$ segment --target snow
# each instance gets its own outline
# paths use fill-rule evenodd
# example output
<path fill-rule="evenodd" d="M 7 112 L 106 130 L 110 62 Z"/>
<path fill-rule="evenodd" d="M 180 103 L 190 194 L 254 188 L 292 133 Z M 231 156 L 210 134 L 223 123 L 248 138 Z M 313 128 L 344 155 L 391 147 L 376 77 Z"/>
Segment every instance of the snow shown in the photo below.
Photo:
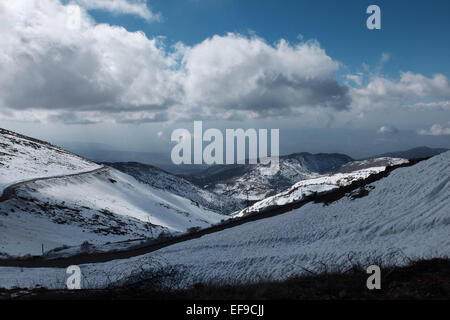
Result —
<path fill-rule="evenodd" d="M 9 256 L 42 255 L 42 247 L 47 251 L 64 246 L 76 247 L 87 241 L 98 247 L 108 242 L 114 242 L 145 238 L 157 238 L 162 232 L 174 234 L 185 232 L 192 227 L 207 227 L 229 217 L 201 206 L 195 201 L 137 180 L 133 177 L 114 169 L 101 166 L 45 142 L 0 129 L 0 193 L 9 185 L 24 181 L 28 182 L 17 187 L 17 196 L 0 202 L 0 254 Z"/>
<path fill-rule="evenodd" d="M 281 280 L 295 275 L 304 274 L 305 270 L 320 271 L 325 267 L 348 267 L 353 263 L 360 262 L 367 265 L 381 261 L 393 264 L 404 264 L 410 259 L 450 256 L 450 151 L 410 167 L 397 169 L 387 177 L 372 184 L 373 190 L 365 197 L 353 199 L 345 197 L 327 206 L 311 203 L 285 214 L 244 224 L 233 228 L 174 245 L 145 255 L 124 260 L 117 260 L 99 264 L 81 265 L 84 287 L 100 287 L 126 280 L 128 276 L 141 273 L 142 267 L 147 270 L 172 267 L 180 272 L 179 287 L 185 287 L 197 282 L 230 283 L 259 281 L 263 279 Z M 0 287 L 33 287 L 37 285 L 53 288 L 65 286 L 65 270 L 48 268 L 34 269 L 0 268 Z"/>
<path fill-rule="evenodd" d="M 279 166 L 275 166 L 268 164 L 247 165 L 243 174 L 236 177 L 228 178 L 223 178 L 206 187 L 210 190 L 218 194 L 224 195 L 241 200 L 259 201 L 282 191 L 301 180 L 319 177 L 324 172 L 335 169 L 352 160 L 350 157 L 339 154 L 318 154 L 300 153 L 281 157 L 279 160 Z"/>
<path fill-rule="evenodd" d="M 0 128 L 0 195 L 5 188 L 16 183 L 38 178 L 79 173 L 94 170 L 103 167 L 87 160 L 47 143 L 26 137 L 20 135 Z"/>
<path fill-rule="evenodd" d="M 140 181 L 148 184 L 156 188 L 165 190 L 190 200 L 207 209 L 223 214 L 229 214 L 243 207 L 243 204 L 239 201 L 228 197 L 224 195 L 219 195 L 210 191 L 198 187 L 181 177 L 173 175 L 158 168 L 149 165 L 138 163 L 129 162 L 127 163 L 112 163 L 108 164 L 116 169 L 134 177 L 135 178 Z"/>
<path fill-rule="evenodd" d="M 284 205 L 300 201 L 306 197 L 315 193 L 319 194 L 331 191 L 340 187 L 346 186 L 355 181 L 366 179 L 371 175 L 384 171 L 387 168 L 383 166 L 381 167 L 374 167 L 363 169 L 348 173 L 339 173 L 327 175 L 316 178 L 303 180 L 295 184 L 285 191 L 258 202 L 247 208 L 232 214 L 232 217 L 242 217 L 249 214 L 260 212 L 266 209 Z M 390 163 L 400 164 L 405 162 L 395 160 Z"/>
<path fill-rule="evenodd" d="M 8 215 L 1 218 L 0 225 L 0 251 L 10 255 L 41 254 L 41 243 L 47 250 L 66 245 L 75 246 L 87 241 L 97 244 L 145 237 L 150 238 L 156 237 L 163 231 L 174 233 L 186 232 L 190 227 L 206 227 L 228 217 L 197 206 L 189 200 L 161 189 L 156 189 L 112 168 L 108 168 L 101 172 L 79 176 L 38 181 L 22 187 L 19 196 L 31 199 L 37 204 L 35 208 L 30 201 L 11 200 L 0 205 L 0 215 L 5 211 Z M 56 208 L 54 215 L 50 214 L 49 209 L 40 209 L 40 206 L 46 208 Z M 7 208 L 15 208 L 13 213 Z"/>
<path fill-rule="evenodd" d="M 409 160 L 400 158 L 380 157 L 381 158 L 376 158 L 365 160 L 357 161 L 353 161 L 345 164 L 338 168 L 337 172 L 346 173 L 366 169 L 373 167 L 380 167 L 395 166 L 407 163 L 409 162 Z"/>

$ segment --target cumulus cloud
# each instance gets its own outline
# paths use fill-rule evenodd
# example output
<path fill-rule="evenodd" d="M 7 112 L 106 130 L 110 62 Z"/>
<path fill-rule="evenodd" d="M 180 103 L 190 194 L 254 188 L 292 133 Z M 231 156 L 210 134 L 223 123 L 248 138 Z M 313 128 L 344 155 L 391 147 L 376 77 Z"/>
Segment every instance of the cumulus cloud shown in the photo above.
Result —
<path fill-rule="evenodd" d="M 80 6 L 88 10 L 96 9 L 108 11 L 112 13 L 119 14 L 129 14 L 138 16 L 148 21 L 156 21 L 160 20 L 161 16 L 159 13 L 153 13 L 148 7 L 145 1 L 114 0 L 73 0 L 70 2 Z"/>
<path fill-rule="evenodd" d="M 351 88 L 351 93 L 353 106 L 358 109 L 385 108 L 395 107 L 403 105 L 414 106 L 410 101 L 414 101 L 419 104 L 421 99 L 450 99 L 450 82 L 447 77 L 441 74 L 437 74 L 432 77 L 427 77 L 420 74 L 409 72 L 405 72 L 400 74 L 400 80 L 396 81 L 384 77 L 378 76 L 373 77 L 365 87 L 359 88 Z"/>
<path fill-rule="evenodd" d="M 123 122 L 132 121 L 158 121 L 167 119 L 167 109 L 178 101 L 182 90 L 177 80 L 178 75 L 173 69 L 177 62 L 165 52 L 158 43 L 159 39 L 149 39 L 141 32 L 129 32 L 123 28 L 96 23 L 81 9 L 79 28 L 75 29 L 68 24 L 69 14 L 68 7 L 54 0 L 41 0 L 39 1 L 9 1 L 0 3 L 0 64 L 2 71 L 0 75 L 0 108 L 3 119 L 26 114 L 18 111 L 25 110 L 35 115 L 33 118 L 40 119 L 47 117 L 53 121 L 60 120 L 65 122 L 70 120 L 94 122 L 112 120 Z"/>
<path fill-rule="evenodd" d="M 347 109 L 350 103 L 347 87 L 339 85 L 335 79 L 335 73 L 340 65 L 326 55 L 325 51 L 315 42 L 309 42 L 292 45 L 282 39 L 275 46 L 269 45 L 262 39 L 254 36 L 249 38 L 236 34 L 230 33 L 224 36 L 217 36 L 207 39 L 195 46 L 185 49 L 182 62 L 185 73 L 184 84 L 187 104 L 194 107 L 210 106 L 215 110 L 222 110 L 230 116 L 244 110 L 256 116 L 270 116 L 280 114 L 288 114 L 302 108 L 310 108 L 321 107 L 342 110 Z"/>
<path fill-rule="evenodd" d="M 450 127 L 442 127 L 444 126 L 437 124 L 433 124 L 430 129 L 426 130 L 426 129 L 419 130 L 418 133 L 421 135 L 441 136 L 444 135 L 450 135 Z"/>

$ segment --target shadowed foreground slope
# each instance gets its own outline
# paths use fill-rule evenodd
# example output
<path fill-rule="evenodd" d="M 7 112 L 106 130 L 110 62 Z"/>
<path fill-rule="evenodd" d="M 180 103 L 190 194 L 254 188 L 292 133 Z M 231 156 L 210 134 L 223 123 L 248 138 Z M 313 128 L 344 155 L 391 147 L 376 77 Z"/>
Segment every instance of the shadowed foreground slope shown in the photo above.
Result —
<path fill-rule="evenodd" d="M 19 289 L 7 291 L 0 291 L 0 299 L 95 299 L 104 299 L 108 300 L 125 299 L 175 300 L 180 299 L 207 300 L 239 300 L 243 299 L 258 300 L 274 299 L 293 300 L 307 299 L 320 300 L 362 299 L 386 299 L 390 300 L 403 299 L 450 299 L 450 259 L 433 259 L 414 262 L 404 267 L 392 267 L 382 268 L 381 290 L 369 291 L 366 286 L 367 274 L 362 266 L 355 266 L 342 272 L 328 272 L 293 278 L 278 282 L 264 282 L 247 285 L 204 285 L 198 284 L 184 290 L 170 291 L 161 291 L 153 289 L 159 285 L 153 281 L 146 280 L 124 287 L 99 290 L 90 290 L 68 291 L 40 289 L 29 291 L 23 291 Z"/>

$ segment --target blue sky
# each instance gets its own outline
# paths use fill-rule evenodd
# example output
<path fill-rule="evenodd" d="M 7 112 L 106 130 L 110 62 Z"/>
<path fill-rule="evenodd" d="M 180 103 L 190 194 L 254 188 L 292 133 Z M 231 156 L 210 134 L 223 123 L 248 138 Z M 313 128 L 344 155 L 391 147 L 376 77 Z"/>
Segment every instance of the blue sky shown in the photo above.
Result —
<path fill-rule="evenodd" d="M 150 37 L 161 35 L 166 37 L 168 44 L 181 41 L 189 45 L 194 45 L 213 35 L 231 32 L 246 34 L 253 32 L 270 42 L 275 42 L 282 38 L 295 43 L 300 33 L 305 39 L 317 39 L 331 57 L 340 61 L 352 70 L 359 70 L 364 62 L 370 65 L 378 65 L 382 52 L 389 53 L 391 57 L 389 64 L 382 71 L 394 77 L 398 76 L 399 71 L 413 70 L 428 76 L 438 72 L 450 74 L 450 41 L 446 41 L 445 35 L 450 31 L 450 2 L 446 0 L 420 1 L 415 0 L 375 1 L 347 0 L 343 1 L 331 0 L 312 1 L 308 0 L 286 0 L 282 1 L 260 0 L 156 0 L 147 2 L 154 12 L 159 12 L 162 16 L 162 21 L 148 23 L 144 20 L 133 16 L 119 16 L 96 10 L 91 12 L 97 21 L 121 25 L 131 31 L 142 30 Z M 366 29 L 366 8 L 373 3 L 379 5 L 382 11 L 382 31 L 373 31 Z"/>
<path fill-rule="evenodd" d="M 91 142 L 106 144 L 117 149 L 168 153 L 171 147 L 170 134 L 176 128 L 191 128 L 194 120 L 204 120 L 205 127 L 228 128 L 280 128 L 282 153 L 301 152 L 344 152 L 356 157 L 424 145 L 435 147 L 450 147 L 450 43 L 447 39 L 450 31 L 450 2 L 446 0 L 422 1 L 309 0 L 305 1 L 220 0 L 18 0 L 0 4 L 0 65 L 3 71 L 0 77 L 0 126 L 58 143 Z M 366 8 L 374 3 L 381 8 L 382 30 L 368 30 Z M 68 24 L 74 7 L 80 9 L 79 24 L 75 29 Z"/>

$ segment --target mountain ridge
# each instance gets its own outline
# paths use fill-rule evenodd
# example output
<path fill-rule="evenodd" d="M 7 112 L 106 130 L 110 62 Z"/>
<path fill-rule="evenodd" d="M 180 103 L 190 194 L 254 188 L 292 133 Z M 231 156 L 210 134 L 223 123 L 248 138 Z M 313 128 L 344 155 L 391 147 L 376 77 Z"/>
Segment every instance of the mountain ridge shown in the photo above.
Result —
<path fill-rule="evenodd" d="M 351 157 L 343 154 L 335 153 L 328 154 L 324 153 L 313 154 L 304 152 L 281 156 L 279 163 L 279 170 L 275 173 L 270 167 L 270 165 L 258 164 L 253 165 L 249 164 L 241 165 L 215 165 L 198 174 L 186 175 L 182 175 L 189 181 L 208 190 L 237 199 L 247 201 L 257 201 L 282 191 L 297 182 L 304 179 L 315 177 L 322 173 L 335 169 L 346 163 L 353 161 Z"/>
<path fill-rule="evenodd" d="M 362 160 L 373 158 L 387 157 L 398 158 L 403 158 L 411 160 L 412 159 L 427 158 L 438 155 L 445 152 L 449 151 L 450 149 L 444 148 L 433 148 L 425 146 L 420 146 L 413 148 L 399 151 L 395 151 L 383 153 L 375 156 L 363 159 Z"/>

